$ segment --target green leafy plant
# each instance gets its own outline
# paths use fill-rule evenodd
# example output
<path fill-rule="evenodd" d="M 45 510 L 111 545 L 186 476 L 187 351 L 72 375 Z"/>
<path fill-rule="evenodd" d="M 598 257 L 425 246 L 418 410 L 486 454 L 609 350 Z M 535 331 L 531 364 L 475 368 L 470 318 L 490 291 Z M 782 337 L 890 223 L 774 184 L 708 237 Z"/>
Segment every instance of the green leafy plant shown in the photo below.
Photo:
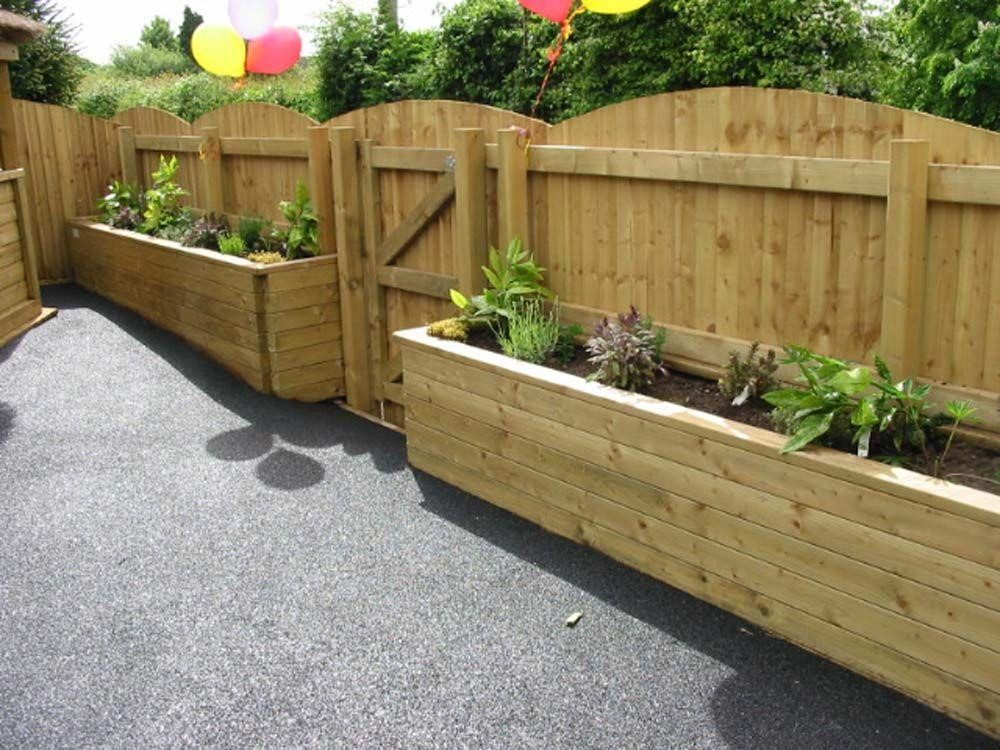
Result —
<path fill-rule="evenodd" d="M 666 336 L 665 330 L 654 326 L 650 317 L 642 317 L 633 305 L 629 312 L 620 314 L 613 320 L 605 318 L 596 326 L 593 336 L 587 341 L 586 348 L 590 355 L 589 362 L 598 367 L 587 379 L 633 391 L 646 389 L 653 383 L 657 375 L 666 375 L 667 371 L 662 362 L 662 349 Z"/>
<path fill-rule="evenodd" d="M 976 420 L 975 414 L 977 410 L 969 401 L 961 401 L 957 400 L 949 402 L 946 406 L 945 415 L 950 422 L 947 440 L 944 447 L 935 459 L 933 473 L 934 477 L 940 477 L 944 466 L 951 449 L 958 428 L 963 423 Z M 1000 470 L 997 477 L 1000 478 Z"/>
<path fill-rule="evenodd" d="M 221 253 L 239 257 L 243 257 L 248 253 L 243 238 L 238 234 L 226 234 L 219 237 L 219 249 Z"/>
<path fill-rule="evenodd" d="M 872 426 L 881 434 L 888 436 L 897 452 L 908 446 L 926 455 L 928 450 L 928 439 L 935 429 L 943 423 L 942 417 L 928 414 L 930 389 L 930 384 L 918 385 L 910 378 L 896 382 L 887 364 L 881 357 L 875 356 L 877 378 L 873 379 L 873 385 L 879 392 L 871 400 L 871 409 L 877 422 Z M 871 421 L 872 417 L 866 417 L 866 421 Z M 865 406 L 866 415 L 870 410 Z"/>
<path fill-rule="evenodd" d="M 240 219 L 237 232 L 242 239 L 246 248 L 250 253 L 271 250 L 272 241 L 273 225 L 271 221 L 259 216 L 245 216 Z"/>
<path fill-rule="evenodd" d="M 113 227 L 133 230 L 137 228 L 142 221 L 143 193 L 137 185 L 115 180 L 108 186 L 108 192 L 98 200 L 97 207 L 103 222 Z"/>
<path fill-rule="evenodd" d="M 783 453 L 794 452 L 830 433 L 849 432 L 852 423 L 857 429 L 855 435 L 859 441 L 866 432 L 870 435 L 872 428 L 878 424 L 878 417 L 869 401 L 860 401 L 858 397 L 870 388 L 873 376 L 869 369 L 851 365 L 845 361 L 819 355 L 804 347 L 785 346 L 786 358 L 781 364 L 796 364 L 800 371 L 800 379 L 806 387 L 777 389 L 763 395 L 765 401 L 776 408 L 772 417 L 776 427 L 791 436 L 781 449 Z"/>
<path fill-rule="evenodd" d="M 167 159 L 161 155 L 158 169 L 152 173 L 153 186 L 145 192 L 145 205 L 141 230 L 150 234 L 159 235 L 162 229 L 176 224 L 183 220 L 181 201 L 188 193 L 175 182 L 179 166 L 176 156 Z"/>
<path fill-rule="evenodd" d="M 545 362 L 554 351 L 559 343 L 560 327 L 558 320 L 558 308 L 554 307 L 550 312 L 545 312 L 541 299 L 531 299 L 513 308 L 503 328 L 494 328 L 494 332 L 505 355 L 524 361 L 537 364 Z"/>
<path fill-rule="evenodd" d="M 155 236 L 164 239 L 182 243 L 184 238 L 194 225 L 196 219 L 192 213 L 186 209 L 182 209 L 171 223 L 161 225 L 159 229 L 155 232 Z"/>
<path fill-rule="evenodd" d="M 197 247 L 216 250 L 220 249 L 220 239 L 229 232 L 229 223 L 225 217 L 212 213 L 207 213 L 196 220 L 193 224 L 184 234 L 181 240 L 182 244 L 188 247 Z"/>
<path fill-rule="evenodd" d="M 867 457 L 873 436 L 878 436 L 884 449 L 886 440 L 897 453 L 910 449 L 928 456 L 929 435 L 942 423 L 941 418 L 930 414 L 928 398 L 931 386 L 916 384 L 911 378 L 896 382 L 887 364 L 879 357 L 875 358 L 876 370 L 817 354 L 803 347 L 785 346 L 787 358 L 782 363 L 798 365 L 805 388 L 780 388 L 764 395 L 764 400 L 776 408 L 772 416 L 776 427 L 791 435 L 781 452 L 793 452 L 826 436 L 836 441 L 840 436 L 850 435 L 859 455 Z"/>
<path fill-rule="evenodd" d="M 280 234 L 284 246 L 286 259 L 291 260 L 306 256 L 315 256 L 319 251 L 318 218 L 314 211 L 306 184 L 300 180 L 296 186 L 295 200 L 291 201 L 283 201 L 279 203 L 279 209 L 290 226 Z"/>
<path fill-rule="evenodd" d="M 729 353 L 729 359 L 722 378 L 718 382 L 720 392 L 726 398 L 731 400 L 733 405 L 740 406 L 752 397 L 759 397 L 777 387 L 776 372 L 778 368 L 774 351 L 770 349 L 765 356 L 759 354 L 760 341 L 753 341 L 744 357 L 734 351 Z"/>
<path fill-rule="evenodd" d="M 555 295 L 543 285 L 544 270 L 535 263 L 532 255 L 524 249 L 520 239 L 514 238 L 503 253 L 492 247 L 489 252 L 489 266 L 483 266 L 482 269 L 489 285 L 481 294 L 469 297 L 454 289 L 450 291 L 451 299 L 467 318 L 505 325 L 516 308 L 531 300 L 544 298 L 551 299 Z"/>

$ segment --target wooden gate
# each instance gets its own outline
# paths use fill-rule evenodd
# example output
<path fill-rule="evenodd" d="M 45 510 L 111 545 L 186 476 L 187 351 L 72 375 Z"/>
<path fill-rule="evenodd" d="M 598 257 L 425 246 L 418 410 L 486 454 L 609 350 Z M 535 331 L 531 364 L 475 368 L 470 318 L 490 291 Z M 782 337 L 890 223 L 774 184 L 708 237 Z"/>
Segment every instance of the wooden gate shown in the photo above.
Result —
<path fill-rule="evenodd" d="M 393 289 L 426 298 L 423 305 L 408 301 L 410 325 L 448 315 L 451 288 L 474 291 L 482 287 L 480 266 L 486 262 L 488 242 L 487 223 L 487 149 L 482 128 L 455 129 L 455 149 L 382 146 L 372 139 L 356 141 L 353 127 L 333 128 L 334 197 L 342 293 L 351 295 L 350 301 L 345 298 L 343 322 L 349 405 L 400 425 L 402 421 L 401 359 L 390 340 L 394 328 L 386 299 Z M 451 242 L 428 263 L 427 253 L 416 260 L 437 270 L 419 269 L 405 263 L 418 239 L 432 229 L 451 236 Z M 420 199 L 406 212 L 387 210 L 386 201 L 402 204 L 413 203 L 416 183 L 393 185 L 392 196 L 383 196 L 383 174 L 389 172 L 422 173 Z M 392 214 L 402 214 L 390 226 L 385 217 Z M 411 320 L 423 312 L 424 320 Z"/>

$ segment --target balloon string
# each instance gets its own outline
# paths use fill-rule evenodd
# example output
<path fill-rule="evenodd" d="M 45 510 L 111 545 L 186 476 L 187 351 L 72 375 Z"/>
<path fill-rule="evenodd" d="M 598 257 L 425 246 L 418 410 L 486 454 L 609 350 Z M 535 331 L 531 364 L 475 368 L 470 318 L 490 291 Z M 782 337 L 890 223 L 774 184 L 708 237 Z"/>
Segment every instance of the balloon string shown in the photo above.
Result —
<path fill-rule="evenodd" d="M 555 43 L 548 51 L 549 64 L 534 102 L 531 108 L 529 118 L 535 119 L 537 111 L 541 103 L 550 81 L 553 72 L 564 50 L 566 44 L 573 32 L 572 24 L 575 19 L 586 10 L 583 5 L 579 5 L 561 24 L 559 35 Z M 530 135 L 525 146 L 526 150 L 530 147 Z"/>

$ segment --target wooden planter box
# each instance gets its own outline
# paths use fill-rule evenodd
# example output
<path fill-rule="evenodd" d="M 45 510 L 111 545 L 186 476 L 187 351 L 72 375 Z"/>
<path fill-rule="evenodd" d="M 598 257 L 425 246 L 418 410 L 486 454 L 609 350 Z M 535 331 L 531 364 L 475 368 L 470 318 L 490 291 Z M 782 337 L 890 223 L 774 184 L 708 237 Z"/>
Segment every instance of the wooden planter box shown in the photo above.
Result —
<path fill-rule="evenodd" d="M 1000 497 L 822 448 L 782 457 L 783 436 L 694 410 L 621 391 L 462 344 L 435 339 L 416 329 L 395 334 L 403 355 L 408 455 L 412 465 L 553 531 L 594 548 L 874 680 L 886 684 L 991 735 L 1000 737 Z"/>
<path fill-rule="evenodd" d="M 67 221 L 67 242 L 77 283 L 136 312 L 152 322 L 180 336 L 260 392 L 303 401 L 318 401 L 344 395 L 344 382 L 336 256 L 325 256 L 270 265 L 264 265 L 131 232 L 112 228 L 87 218 Z"/>

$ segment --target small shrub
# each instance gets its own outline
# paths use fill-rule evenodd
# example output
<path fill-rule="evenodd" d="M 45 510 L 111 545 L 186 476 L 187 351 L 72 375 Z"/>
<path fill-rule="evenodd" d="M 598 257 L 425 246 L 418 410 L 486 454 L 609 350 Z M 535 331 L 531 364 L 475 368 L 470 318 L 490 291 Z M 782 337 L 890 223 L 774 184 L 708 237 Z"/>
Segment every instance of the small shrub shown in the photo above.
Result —
<path fill-rule="evenodd" d="M 273 264 L 285 261 L 285 257 L 280 254 L 281 253 L 270 251 L 265 251 L 263 252 L 259 252 L 251 253 L 246 256 L 248 260 L 256 263 L 267 264 Z"/>
<path fill-rule="evenodd" d="M 785 346 L 786 358 L 781 364 L 796 364 L 800 370 L 800 379 L 806 387 L 778 389 L 764 395 L 763 399 L 776 408 L 772 417 L 776 428 L 791 436 L 781 449 L 783 453 L 796 451 L 828 435 L 850 434 L 852 422 L 858 429 L 855 434 L 861 446 L 861 439 L 872 426 L 868 412 L 863 410 L 857 397 L 871 387 L 872 372 L 864 367 L 853 367 L 844 361 L 818 355 L 803 347 Z"/>
<path fill-rule="evenodd" d="M 287 259 L 291 260 L 306 256 L 315 256 L 319 251 L 318 218 L 313 209 L 306 184 L 300 180 L 296 186 L 296 193 L 294 201 L 283 201 L 279 203 L 279 209 L 289 225 L 288 229 L 280 232 L 279 236 L 282 241 Z"/>
<path fill-rule="evenodd" d="M 238 234 L 226 234 L 219 237 L 219 249 L 223 254 L 240 257 L 244 257 L 247 253 L 246 247 L 242 237 Z"/>
<path fill-rule="evenodd" d="M 271 221 L 259 216 L 245 216 L 240 219 L 237 232 L 242 239 L 247 251 L 254 252 L 271 250 L 273 226 Z"/>
<path fill-rule="evenodd" d="M 428 335 L 447 340 L 466 341 L 468 337 L 470 330 L 468 322 L 464 319 L 460 318 L 447 318 L 433 323 L 428 326 L 427 331 Z"/>
<path fill-rule="evenodd" d="M 119 76 L 138 78 L 150 78 L 166 74 L 176 75 L 192 72 L 195 68 L 190 59 L 178 49 L 170 49 L 146 45 L 117 47 L 112 53 L 111 67 Z"/>
<path fill-rule="evenodd" d="M 498 341 L 504 353 L 508 356 L 535 364 L 540 364 L 546 361 L 556 348 L 559 342 L 560 328 L 557 308 L 546 314 L 541 303 L 538 299 L 528 301 L 513 309 L 503 328 L 493 329 Z"/>
<path fill-rule="evenodd" d="M 181 241 L 186 247 L 197 247 L 219 251 L 221 238 L 230 231 L 228 221 L 224 216 L 208 213 L 197 219 L 191 227 L 185 233 Z"/>
<path fill-rule="evenodd" d="M 532 255 L 524 249 L 519 238 L 511 241 L 503 254 L 493 247 L 489 252 L 489 267 L 483 265 L 482 269 L 489 285 L 482 294 L 468 298 L 458 290 L 450 290 L 451 299 L 467 318 L 505 325 L 515 308 L 531 300 L 554 297 L 553 293 L 543 285 L 544 270 L 535 263 Z"/>
<path fill-rule="evenodd" d="M 720 393 L 726 398 L 731 400 L 733 405 L 740 406 L 752 397 L 758 398 L 777 387 L 777 381 L 774 375 L 778 368 L 773 350 L 769 350 L 767 355 L 758 355 L 760 342 L 754 341 L 750 346 L 745 358 L 735 351 L 729 353 L 729 359 L 722 378 L 718 382 Z"/>
<path fill-rule="evenodd" d="M 135 229 L 141 221 L 141 214 L 143 207 L 143 196 L 139 186 L 115 180 L 108 186 L 108 193 L 98 200 L 97 208 L 100 213 L 103 222 L 117 228 Z"/>
<path fill-rule="evenodd" d="M 141 225 L 143 220 L 142 214 L 139 210 L 128 207 L 123 207 L 113 216 L 108 219 L 106 223 L 113 227 L 133 231 L 137 231 Z"/>
<path fill-rule="evenodd" d="M 175 182 L 179 166 L 176 156 L 172 156 L 169 160 L 161 155 L 158 169 L 152 173 L 153 186 L 145 192 L 145 206 L 141 230 L 150 234 L 159 235 L 163 229 L 178 224 L 182 218 L 181 200 L 188 193 Z"/>
<path fill-rule="evenodd" d="M 601 383 L 632 391 L 644 390 L 653 383 L 657 375 L 666 375 L 666 369 L 662 362 L 662 348 L 665 341 L 665 329 L 654 327 L 651 318 L 641 316 L 633 305 L 629 312 L 620 314 L 614 321 L 606 318 L 597 325 L 593 335 L 585 345 L 591 356 L 588 361 L 597 366 L 597 370 L 587 378 Z"/>
<path fill-rule="evenodd" d="M 902 451 L 907 446 L 926 454 L 928 449 L 928 439 L 935 429 L 945 422 L 940 415 L 933 416 L 927 413 L 930 406 L 928 399 L 932 388 L 929 384 L 917 385 L 910 377 L 896 383 L 889 368 L 881 357 L 876 356 L 875 361 L 877 377 L 873 379 L 873 386 L 879 391 L 871 401 L 871 408 L 865 407 L 866 412 L 870 411 L 873 416 L 868 417 L 876 431 L 890 438 L 896 452 Z"/>
<path fill-rule="evenodd" d="M 184 238 L 194 225 L 195 219 L 194 215 L 187 209 L 182 209 L 170 223 L 162 224 L 153 234 L 157 237 L 175 242 L 182 243 Z"/>

